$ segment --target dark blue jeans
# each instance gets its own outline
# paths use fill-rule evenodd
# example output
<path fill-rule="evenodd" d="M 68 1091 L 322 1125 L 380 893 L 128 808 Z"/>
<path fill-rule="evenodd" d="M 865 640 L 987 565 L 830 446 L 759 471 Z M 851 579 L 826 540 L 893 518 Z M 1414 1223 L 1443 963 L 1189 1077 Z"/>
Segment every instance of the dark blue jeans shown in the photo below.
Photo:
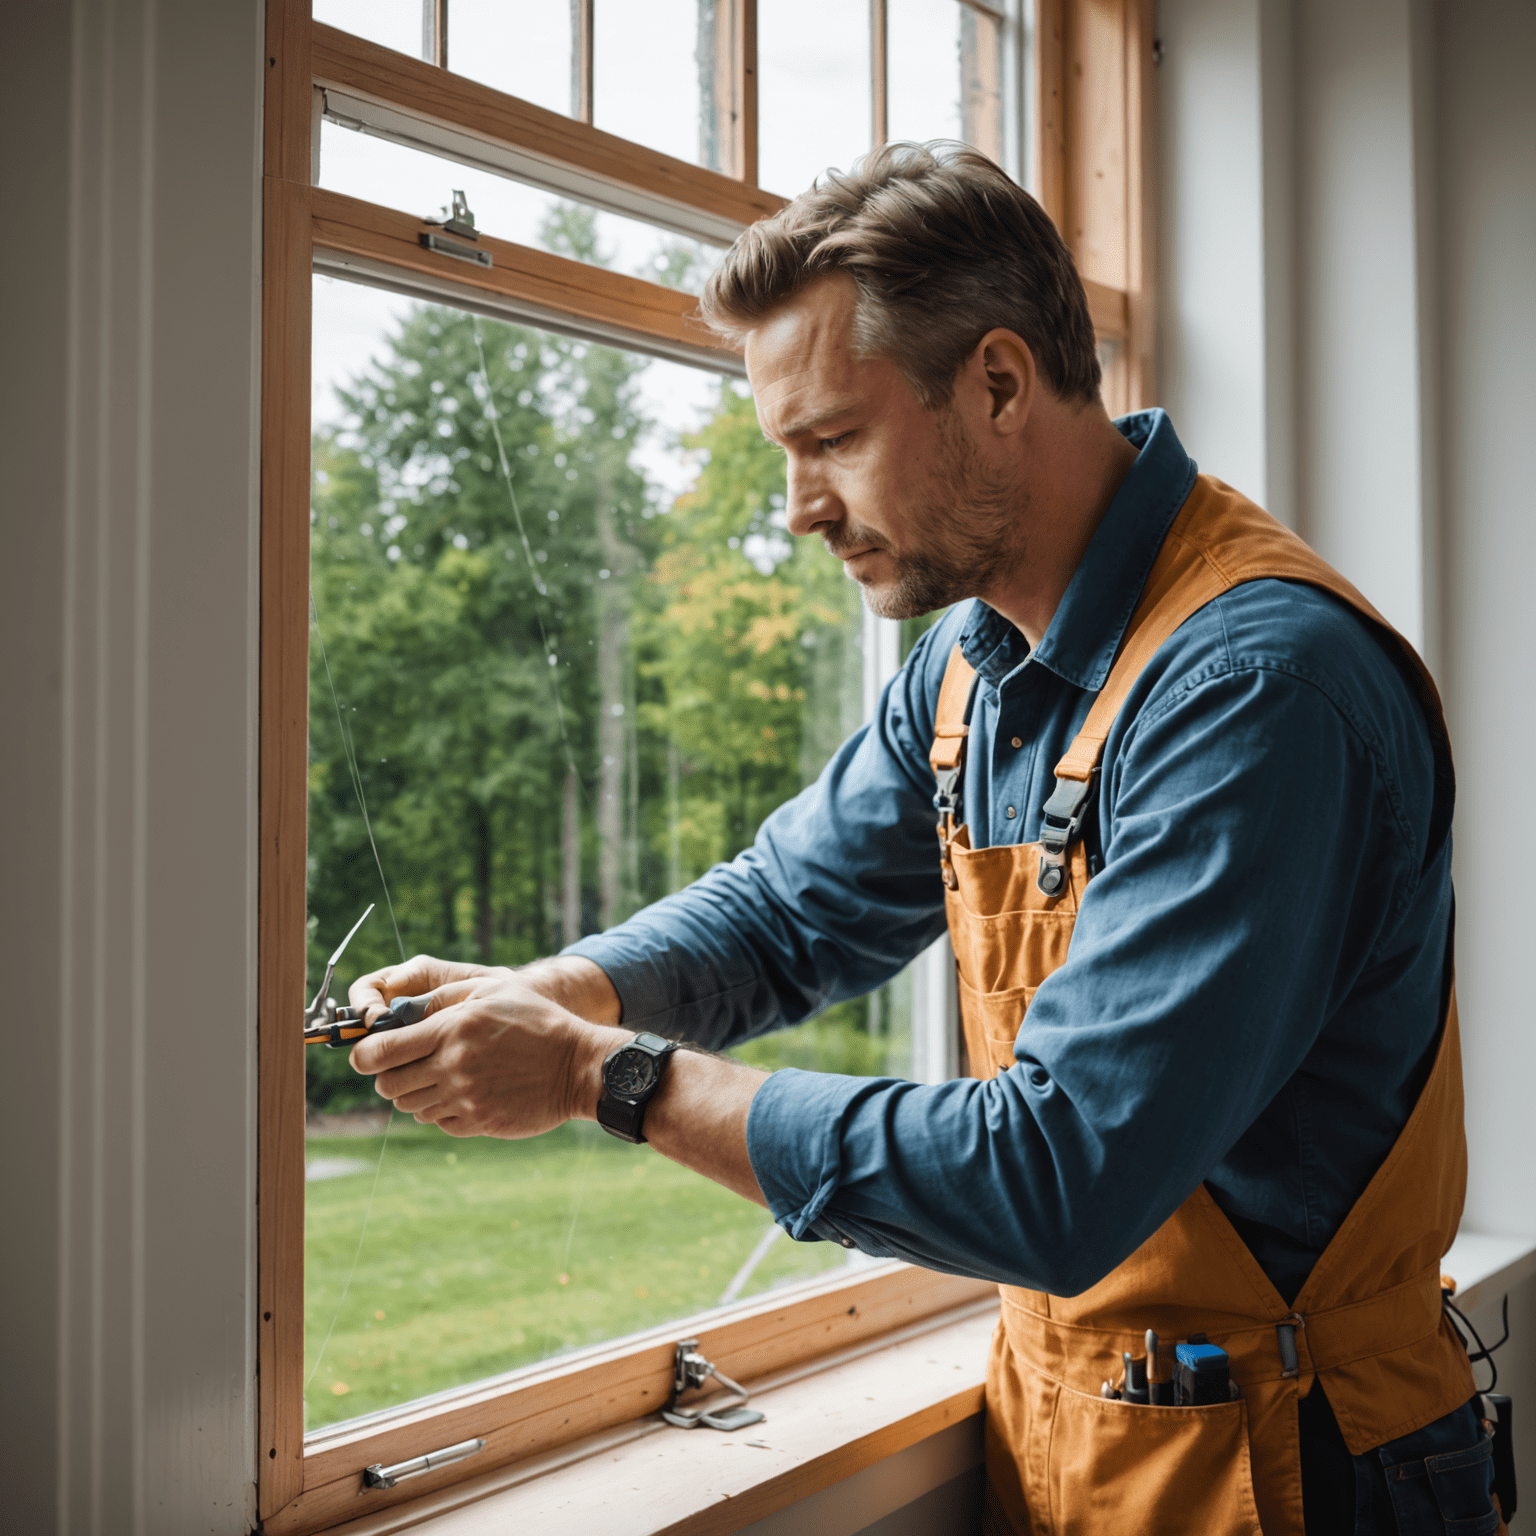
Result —
<path fill-rule="evenodd" d="M 1494 1536 L 1499 1521 L 1492 1502 L 1492 1442 L 1485 1435 L 1473 1400 L 1426 1427 L 1358 1457 L 1350 1457 L 1321 1384 L 1317 1384 L 1300 1406 L 1303 1489 L 1307 1536 Z"/>

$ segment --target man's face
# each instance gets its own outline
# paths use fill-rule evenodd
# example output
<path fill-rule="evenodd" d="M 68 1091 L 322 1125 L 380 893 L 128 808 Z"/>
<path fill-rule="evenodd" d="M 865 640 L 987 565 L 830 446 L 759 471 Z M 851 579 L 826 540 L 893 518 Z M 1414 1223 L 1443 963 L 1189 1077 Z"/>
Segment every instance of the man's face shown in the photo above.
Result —
<path fill-rule="evenodd" d="M 839 275 L 815 281 L 747 334 L 746 360 L 762 431 L 787 453 L 787 526 L 795 534 L 817 533 L 863 589 L 870 610 L 889 619 L 912 617 L 987 591 L 1023 555 L 1026 498 L 1016 475 L 1001 457 L 987 458 L 960 409 L 925 410 L 892 360 L 855 356 L 851 330 L 857 291 L 851 278 Z"/>

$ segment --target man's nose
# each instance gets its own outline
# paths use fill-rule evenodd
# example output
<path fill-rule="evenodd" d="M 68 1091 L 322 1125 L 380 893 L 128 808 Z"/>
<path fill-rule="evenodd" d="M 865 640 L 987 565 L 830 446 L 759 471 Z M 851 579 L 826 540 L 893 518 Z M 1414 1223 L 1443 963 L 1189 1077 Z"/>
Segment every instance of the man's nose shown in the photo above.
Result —
<path fill-rule="evenodd" d="M 793 534 L 802 536 L 820 531 L 822 526 L 840 521 L 842 514 L 841 505 L 822 478 L 813 471 L 798 467 L 791 459 L 787 467 L 786 500 L 786 527 Z"/>

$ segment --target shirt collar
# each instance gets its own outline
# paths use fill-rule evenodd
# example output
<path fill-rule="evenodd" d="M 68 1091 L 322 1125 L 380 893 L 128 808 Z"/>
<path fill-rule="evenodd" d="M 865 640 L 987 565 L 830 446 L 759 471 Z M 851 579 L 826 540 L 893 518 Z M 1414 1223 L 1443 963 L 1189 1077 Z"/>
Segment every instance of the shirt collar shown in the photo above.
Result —
<path fill-rule="evenodd" d="M 1167 532 L 1193 486 L 1198 468 L 1183 448 L 1165 412 L 1156 408 L 1116 419 L 1115 426 L 1140 452 L 1113 498 L 1040 643 L 1031 657 L 1026 639 L 1013 625 L 979 600 L 974 603 L 960 641 L 963 656 L 993 688 L 1030 658 L 1075 686 L 1094 692 L 1103 687 L 1128 622 Z"/>

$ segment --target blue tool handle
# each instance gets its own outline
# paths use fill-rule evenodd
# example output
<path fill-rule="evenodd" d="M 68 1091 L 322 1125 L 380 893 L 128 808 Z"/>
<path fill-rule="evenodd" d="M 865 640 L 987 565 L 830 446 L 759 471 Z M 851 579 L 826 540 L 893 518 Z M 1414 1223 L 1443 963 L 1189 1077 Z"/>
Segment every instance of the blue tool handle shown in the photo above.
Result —
<path fill-rule="evenodd" d="M 377 1019 L 371 1027 L 372 1031 L 388 1030 L 413 1025 L 420 1022 L 426 1017 L 433 1000 L 433 994 L 429 993 L 417 997 L 397 998 L 391 1003 L 387 1011 Z"/>
<path fill-rule="evenodd" d="M 1224 1350 L 1207 1343 L 1177 1345 L 1175 1352 L 1175 1406 L 1210 1405 L 1229 1401 L 1232 1396 L 1229 1358 Z"/>

